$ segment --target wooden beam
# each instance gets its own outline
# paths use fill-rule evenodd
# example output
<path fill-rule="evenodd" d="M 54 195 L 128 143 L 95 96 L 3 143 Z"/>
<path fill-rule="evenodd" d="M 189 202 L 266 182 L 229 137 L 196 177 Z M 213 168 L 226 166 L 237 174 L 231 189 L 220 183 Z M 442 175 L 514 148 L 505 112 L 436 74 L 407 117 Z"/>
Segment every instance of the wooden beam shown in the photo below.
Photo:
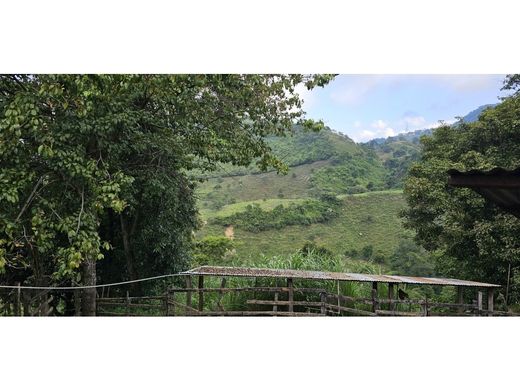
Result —
<path fill-rule="evenodd" d="M 198 279 L 199 299 L 198 305 L 198 309 L 201 313 L 203 311 L 204 303 L 204 291 L 202 290 L 204 287 L 204 277 L 203 275 L 199 275 Z"/>
<path fill-rule="evenodd" d="M 395 298 L 394 289 L 395 283 L 389 283 L 388 286 L 388 297 L 389 303 L 388 307 L 390 311 L 394 310 L 394 303 L 392 302 Z"/>
<path fill-rule="evenodd" d="M 482 291 L 478 291 L 477 297 L 477 301 L 478 313 L 480 315 L 483 308 L 483 295 Z"/>
<path fill-rule="evenodd" d="M 293 279 L 291 278 L 287 278 L 287 286 L 289 290 L 288 293 L 288 302 L 289 300 L 288 310 L 289 312 L 293 312 L 294 310 L 293 304 L 294 300 L 294 294 Z"/>
<path fill-rule="evenodd" d="M 379 309 L 377 300 L 378 298 L 378 283 L 376 282 L 372 282 L 372 310 L 374 313 Z"/>
<path fill-rule="evenodd" d="M 219 293 L 217 303 L 217 307 L 218 307 L 220 311 L 224 311 L 224 309 L 222 305 L 223 291 L 219 291 Z M 226 279 L 224 276 L 221 281 L 221 287 L 222 289 L 225 288 L 226 284 Z"/>
<path fill-rule="evenodd" d="M 492 314 L 494 310 L 494 288 L 488 288 L 488 304 L 487 309 L 489 313 L 488 315 L 492 315 Z"/>
<path fill-rule="evenodd" d="M 520 176 L 516 175 L 502 175 L 498 176 L 484 175 L 475 175 L 451 174 L 448 182 L 449 184 L 456 187 L 481 188 L 501 188 L 520 189 Z"/>
<path fill-rule="evenodd" d="M 462 305 L 463 303 L 463 293 L 464 291 L 463 286 L 457 286 L 457 304 Z M 464 308 L 461 306 L 457 308 L 457 312 L 459 313 L 463 313 L 464 312 Z"/>
<path fill-rule="evenodd" d="M 321 313 L 322 315 L 326 315 L 326 311 L 327 295 L 326 293 L 322 292 L 321 294 L 320 292 L 321 309 Z"/>
<path fill-rule="evenodd" d="M 192 282 L 191 275 L 187 275 L 186 278 L 186 290 L 187 288 L 186 297 L 186 309 L 185 314 L 187 315 L 189 311 L 189 309 L 187 309 L 192 307 L 192 295 L 191 297 Z"/>

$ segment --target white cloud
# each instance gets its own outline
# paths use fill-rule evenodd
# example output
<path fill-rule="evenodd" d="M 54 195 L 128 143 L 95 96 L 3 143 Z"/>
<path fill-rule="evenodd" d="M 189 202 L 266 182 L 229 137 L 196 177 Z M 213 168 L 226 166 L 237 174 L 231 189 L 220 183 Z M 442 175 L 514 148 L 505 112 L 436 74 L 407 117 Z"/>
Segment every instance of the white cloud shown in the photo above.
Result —
<path fill-rule="evenodd" d="M 374 129 L 365 129 L 361 131 L 351 135 L 352 139 L 357 142 L 365 142 L 375 138 L 395 136 L 397 133 L 393 128 L 385 126 L 387 127 L 382 127 Z"/>
<path fill-rule="evenodd" d="M 360 103 L 365 99 L 367 95 L 375 89 L 382 83 L 386 83 L 392 79 L 392 76 L 386 75 L 345 75 L 336 79 L 331 90 L 330 97 L 333 102 L 345 105 L 355 105 Z"/>
<path fill-rule="evenodd" d="M 388 125 L 387 123 L 380 119 L 379 119 L 375 121 L 374 121 L 371 126 L 374 128 L 379 129 L 385 129 Z"/>
<path fill-rule="evenodd" d="M 389 137 L 397 135 L 396 134 L 395 130 L 389 127 L 388 126 L 385 130 L 384 135 L 385 133 L 385 137 Z"/>
<path fill-rule="evenodd" d="M 360 128 L 362 124 L 362 122 L 358 120 L 354 122 L 354 127 L 356 128 Z"/>
<path fill-rule="evenodd" d="M 497 84 L 497 79 L 503 79 L 503 75 L 434 75 L 436 81 L 458 92 L 474 92 L 491 88 L 494 88 Z"/>
<path fill-rule="evenodd" d="M 409 130 L 412 130 L 425 128 L 426 120 L 423 116 L 415 115 L 407 115 L 402 118 L 399 122 L 400 125 L 404 127 L 409 128 Z"/>
<path fill-rule="evenodd" d="M 353 139 L 357 142 L 362 142 L 367 141 L 371 139 L 376 137 L 376 133 L 374 131 L 368 130 L 362 130 L 358 137 L 354 136 Z"/>

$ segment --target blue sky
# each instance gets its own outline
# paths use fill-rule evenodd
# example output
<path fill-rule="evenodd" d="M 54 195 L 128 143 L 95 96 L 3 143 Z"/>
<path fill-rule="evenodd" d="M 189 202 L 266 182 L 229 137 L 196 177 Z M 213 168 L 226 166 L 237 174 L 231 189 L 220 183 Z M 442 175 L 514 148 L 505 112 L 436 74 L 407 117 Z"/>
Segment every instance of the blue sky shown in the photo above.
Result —
<path fill-rule="evenodd" d="M 504 92 L 500 90 L 505 75 L 339 75 L 333 81 L 323 88 L 318 88 L 312 91 L 298 90 L 304 101 L 304 108 L 309 118 L 322 119 L 326 125 L 347 135 L 357 142 L 363 142 L 374 138 L 390 136 L 408 131 L 438 126 L 440 120 L 450 123 L 455 121 L 455 117 L 465 115 L 481 105 L 499 102 L 498 96 L 503 96 Z"/>

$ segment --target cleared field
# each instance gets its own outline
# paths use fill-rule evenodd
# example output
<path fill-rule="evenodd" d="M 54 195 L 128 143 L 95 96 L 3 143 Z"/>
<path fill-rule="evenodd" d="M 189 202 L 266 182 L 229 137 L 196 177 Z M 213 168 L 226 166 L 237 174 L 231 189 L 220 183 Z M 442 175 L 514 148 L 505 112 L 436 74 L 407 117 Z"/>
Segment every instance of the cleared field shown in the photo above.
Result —
<path fill-rule="evenodd" d="M 398 216 L 399 212 L 406 205 L 400 191 L 392 190 L 344 196 L 342 200 L 343 204 L 339 216 L 328 223 L 321 223 L 304 226 L 292 226 L 255 233 L 236 228 L 234 232 L 237 254 L 241 258 L 254 260 L 262 254 L 269 256 L 292 253 L 301 248 L 308 241 L 314 241 L 317 245 L 322 245 L 338 254 L 344 254 L 346 250 L 354 249 L 359 250 L 368 245 L 372 245 L 375 250 L 389 256 L 395 249 L 400 236 L 406 233 Z M 208 224 L 199 233 L 200 237 L 207 235 L 224 235 L 224 227 Z"/>

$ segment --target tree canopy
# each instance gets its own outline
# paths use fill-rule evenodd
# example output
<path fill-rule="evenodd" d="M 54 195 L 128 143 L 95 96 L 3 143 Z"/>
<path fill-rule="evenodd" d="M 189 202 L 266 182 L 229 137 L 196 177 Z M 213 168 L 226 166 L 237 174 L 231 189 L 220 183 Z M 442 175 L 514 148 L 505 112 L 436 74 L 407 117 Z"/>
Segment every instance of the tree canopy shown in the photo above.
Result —
<path fill-rule="evenodd" d="M 195 179 L 189 172 L 214 170 L 221 162 L 247 166 L 254 160 L 261 169 L 272 167 L 282 172 L 286 167 L 272 152 L 264 138 L 269 135 L 284 135 L 296 122 L 311 130 L 323 125 L 305 119 L 301 99 L 295 91 L 296 85 L 303 84 L 309 89 L 326 84 L 333 76 L 326 75 L 2 75 L 0 81 L 0 271 L 7 282 L 18 281 L 37 285 L 70 284 L 94 285 L 101 278 L 106 281 L 117 281 L 157 272 L 176 271 L 186 268 L 192 232 L 198 225 L 194 196 Z M 87 290 L 83 297 L 83 314 L 93 314 L 93 291 Z M 99 273 L 96 277 L 96 263 L 101 260 Z"/>
<path fill-rule="evenodd" d="M 433 132 L 432 137 L 422 137 L 423 152 L 420 161 L 412 166 L 405 184 L 405 195 L 409 208 L 404 211 L 405 225 L 415 230 L 417 241 L 427 249 L 433 251 L 437 260 L 437 270 L 441 275 L 480 280 L 507 285 L 509 270 L 514 276 L 520 266 L 520 220 L 502 211 L 470 189 L 449 187 L 447 170 L 452 169 L 463 171 L 474 169 L 486 170 L 496 167 L 511 169 L 520 167 L 520 95 L 513 93 L 494 108 L 487 109 L 480 116 L 478 121 L 473 123 L 461 123 L 456 126 L 441 126 Z M 520 280 L 513 276 L 513 299 L 518 300 L 520 296 Z M 515 90 L 517 75 L 507 77 L 505 84 L 506 88 Z"/>

